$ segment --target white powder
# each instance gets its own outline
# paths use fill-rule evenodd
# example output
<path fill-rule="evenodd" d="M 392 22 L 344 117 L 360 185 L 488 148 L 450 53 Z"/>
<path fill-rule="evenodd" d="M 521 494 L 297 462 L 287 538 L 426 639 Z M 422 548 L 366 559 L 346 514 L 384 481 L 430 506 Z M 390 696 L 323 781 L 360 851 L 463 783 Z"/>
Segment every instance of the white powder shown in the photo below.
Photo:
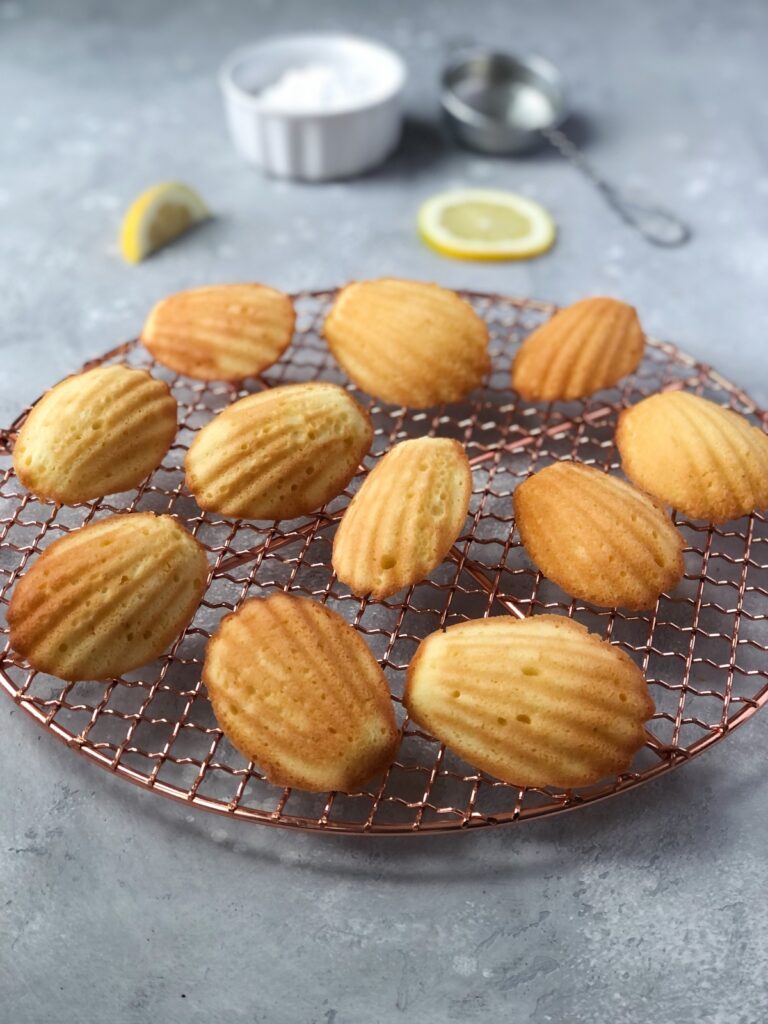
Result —
<path fill-rule="evenodd" d="M 552 122 L 554 115 L 554 111 L 550 99 L 541 91 L 537 88 L 521 84 L 511 90 L 509 104 L 511 120 L 520 127 L 530 129 L 536 129 Z"/>
<path fill-rule="evenodd" d="M 370 91 L 371 79 L 357 71 L 317 63 L 288 69 L 276 80 L 257 94 L 263 105 L 273 111 L 312 114 L 344 109 Z"/>

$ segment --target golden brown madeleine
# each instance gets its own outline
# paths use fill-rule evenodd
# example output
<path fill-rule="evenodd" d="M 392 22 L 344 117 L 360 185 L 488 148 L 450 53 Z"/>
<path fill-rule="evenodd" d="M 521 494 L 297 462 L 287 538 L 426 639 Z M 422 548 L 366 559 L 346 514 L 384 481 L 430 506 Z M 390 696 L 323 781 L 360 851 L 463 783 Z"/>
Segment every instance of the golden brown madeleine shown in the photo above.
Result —
<path fill-rule="evenodd" d="M 637 485 L 690 518 L 724 522 L 768 506 L 768 436 L 742 416 L 713 402 L 683 391 L 655 394 L 623 412 L 619 418 L 616 439 L 624 471 Z"/>
<path fill-rule="evenodd" d="M 270 597 L 249 599 L 234 613 L 225 617 L 207 648 L 203 675 L 218 723 L 233 745 L 248 759 L 257 763 L 271 783 L 314 791 L 353 791 L 389 766 L 398 744 L 398 731 L 385 675 L 359 633 L 335 612 L 314 601 L 280 593 Z"/>
<path fill-rule="evenodd" d="M 642 673 L 626 654 L 572 620 L 560 616 L 540 615 L 520 621 L 504 616 L 466 622 L 432 634 L 422 642 L 409 668 L 404 699 L 410 718 L 473 765 L 506 782 L 521 786 L 572 788 L 587 785 L 627 769 L 646 738 L 644 725 L 655 709 Z"/>
<path fill-rule="evenodd" d="M 320 382 L 281 386 L 244 398 L 230 405 L 198 433 L 185 459 L 187 485 L 201 508 L 237 518 L 260 519 L 294 518 L 319 508 L 342 491 L 350 481 L 371 444 L 373 432 L 369 414 L 341 386 Z"/>
<path fill-rule="evenodd" d="M 208 566 L 204 549 L 173 517 L 146 512 L 116 515 L 73 531 L 50 545 L 15 586 L 8 612 L 11 647 L 35 669 L 69 680 L 112 678 L 157 658 L 190 622 L 206 589 Z"/>
<path fill-rule="evenodd" d="M 34 406 L 21 429 L 14 448 L 14 469 L 21 482 L 40 499 L 72 504 L 136 487 L 158 466 L 173 440 L 177 427 L 177 404 L 165 383 L 154 378 L 144 370 L 115 365 L 100 367 L 69 377 L 55 386 Z"/>
<path fill-rule="evenodd" d="M 402 442 L 394 447 L 376 464 L 345 512 L 334 539 L 332 562 L 337 576 L 358 596 L 370 595 L 374 600 L 381 600 L 423 579 L 441 563 L 460 533 L 466 519 L 472 487 L 471 470 L 463 446 L 452 439 L 425 437 Z"/>
<path fill-rule="evenodd" d="M 454 292 L 433 284 L 395 279 L 351 283 L 341 290 L 324 324 L 324 334 L 334 357 L 355 384 L 365 392 L 383 401 L 415 408 L 422 408 L 445 402 L 457 402 L 480 385 L 490 367 L 487 326 L 470 305 Z"/>
<path fill-rule="evenodd" d="M 590 467 L 572 462 L 558 462 L 535 473 L 517 488 L 513 498 L 516 521 L 526 552 L 543 573 L 570 595 L 606 607 L 621 607 L 634 610 L 654 607 L 660 594 L 675 587 L 683 576 L 683 538 L 661 506 L 648 496 L 624 481 Z"/>
<path fill-rule="evenodd" d="M 645 339 L 635 308 L 614 298 L 596 297 L 585 299 L 559 311 L 549 320 L 532 332 L 521 345 L 512 367 L 512 385 L 525 400 L 538 401 L 571 400 L 588 396 L 604 388 L 610 387 L 637 368 L 643 358 Z"/>
<path fill-rule="evenodd" d="M 258 284 L 245 283 L 202 287 L 170 295 L 156 304 L 145 323 L 141 337 L 142 342 L 158 361 L 178 373 L 204 380 L 238 380 L 259 374 L 278 360 L 291 342 L 295 321 L 295 313 L 289 296 L 277 290 Z"/>

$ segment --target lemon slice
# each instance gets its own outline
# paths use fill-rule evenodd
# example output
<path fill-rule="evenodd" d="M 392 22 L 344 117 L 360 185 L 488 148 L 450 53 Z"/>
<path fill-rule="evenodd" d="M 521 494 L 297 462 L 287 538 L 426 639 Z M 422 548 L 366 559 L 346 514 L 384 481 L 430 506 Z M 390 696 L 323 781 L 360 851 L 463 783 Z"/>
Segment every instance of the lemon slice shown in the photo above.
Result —
<path fill-rule="evenodd" d="M 525 259 L 541 254 L 553 245 L 556 234 L 555 223 L 547 210 L 538 203 L 512 192 L 484 189 L 465 189 L 438 194 L 425 201 L 419 209 L 418 228 L 423 240 L 435 250 L 450 257 L 481 260 Z"/>
<path fill-rule="evenodd" d="M 158 184 L 144 191 L 132 204 L 126 213 L 121 226 L 120 247 L 122 255 L 128 262 L 137 263 L 174 240 L 193 226 L 209 217 L 210 212 L 199 194 L 185 184 L 171 181 Z"/>

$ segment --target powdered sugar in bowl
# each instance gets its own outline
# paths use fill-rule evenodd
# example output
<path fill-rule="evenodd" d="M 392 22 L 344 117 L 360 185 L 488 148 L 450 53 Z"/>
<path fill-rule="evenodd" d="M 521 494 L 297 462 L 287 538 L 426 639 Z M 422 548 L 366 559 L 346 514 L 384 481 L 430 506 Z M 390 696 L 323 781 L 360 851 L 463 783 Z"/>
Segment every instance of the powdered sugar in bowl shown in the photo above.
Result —
<path fill-rule="evenodd" d="M 398 144 L 402 124 L 401 95 L 406 75 L 404 63 L 395 52 L 376 42 L 348 35 L 314 34 L 270 38 L 233 54 L 224 64 L 220 77 L 230 131 L 236 148 L 245 158 L 275 176 L 315 181 L 354 176 L 381 163 Z"/>

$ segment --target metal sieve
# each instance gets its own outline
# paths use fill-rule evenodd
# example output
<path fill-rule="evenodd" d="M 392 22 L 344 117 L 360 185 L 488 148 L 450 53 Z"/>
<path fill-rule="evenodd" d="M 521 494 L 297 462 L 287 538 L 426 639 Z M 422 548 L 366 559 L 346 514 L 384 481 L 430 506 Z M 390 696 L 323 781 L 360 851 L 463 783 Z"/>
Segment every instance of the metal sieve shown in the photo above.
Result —
<path fill-rule="evenodd" d="M 631 197 L 600 174 L 561 127 L 569 115 L 562 75 L 549 61 L 537 56 L 518 57 L 496 51 L 474 50 L 453 58 L 443 71 L 441 103 L 452 130 L 462 144 L 481 152 L 513 155 L 528 151 L 545 142 L 550 144 L 591 182 L 622 220 L 655 245 L 671 247 L 683 244 L 690 238 L 690 228 L 675 215 L 652 202 Z"/>

